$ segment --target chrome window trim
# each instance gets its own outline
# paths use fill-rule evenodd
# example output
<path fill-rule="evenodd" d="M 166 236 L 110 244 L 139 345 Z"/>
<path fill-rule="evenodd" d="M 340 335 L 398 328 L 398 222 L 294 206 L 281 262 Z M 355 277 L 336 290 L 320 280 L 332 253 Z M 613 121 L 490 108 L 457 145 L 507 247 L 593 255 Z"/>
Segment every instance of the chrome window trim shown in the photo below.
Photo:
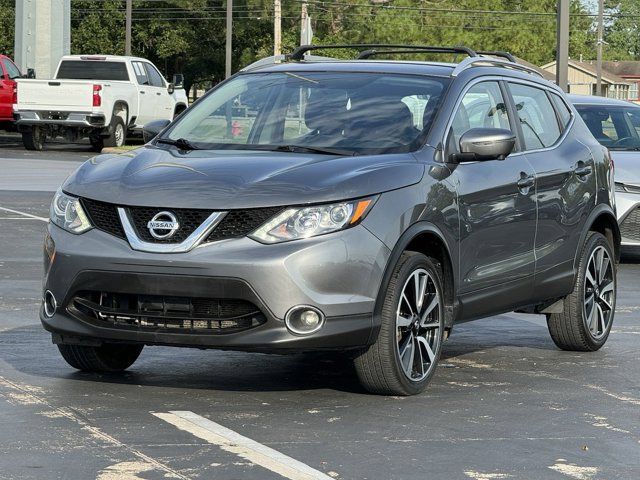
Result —
<path fill-rule="evenodd" d="M 222 220 L 226 215 L 227 212 L 214 212 L 181 243 L 173 244 L 167 244 L 147 242 L 140 239 L 137 235 L 128 213 L 125 208 L 118 207 L 117 210 L 126 237 L 132 249 L 139 251 L 153 253 L 185 253 L 197 247 Z"/>

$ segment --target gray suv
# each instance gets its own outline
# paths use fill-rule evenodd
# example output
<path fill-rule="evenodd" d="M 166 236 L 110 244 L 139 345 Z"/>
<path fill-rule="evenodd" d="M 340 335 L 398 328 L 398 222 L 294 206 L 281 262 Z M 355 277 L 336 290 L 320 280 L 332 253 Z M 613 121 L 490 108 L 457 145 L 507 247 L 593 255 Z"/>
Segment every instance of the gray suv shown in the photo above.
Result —
<path fill-rule="evenodd" d="M 359 56 L 347 62 L 308 54 L 313 50 L 336 47 L 302 46 L 286 57 L 258 62 L 216 87 L 170 124 L 158 121 L 146 126 L 147 145 L 123 155 L 100 155 L 86 162 L 66 180 L 53 199 L 44 256 L 45 270 L 41 319 L 66 361 L 78 370 L 115 372 L 132 366 L 145 344 L 282 353 L 327 350 L 349 351 L 363 386 L 373 393 L 404 395 L 420 393 L 432 378 L 444 343 L 457 323 L 510 311 L 545 314 L 553 341 L 564 350 L 595 351 L 606 342 L 614 317 L 620 235 L 615 214 L 611 160 L 559 89 L 501 53 L 454 48 L 358 44 Z M 384 56 L 406 53 L 466 55 L 460 63 L 382 60 Z"/>

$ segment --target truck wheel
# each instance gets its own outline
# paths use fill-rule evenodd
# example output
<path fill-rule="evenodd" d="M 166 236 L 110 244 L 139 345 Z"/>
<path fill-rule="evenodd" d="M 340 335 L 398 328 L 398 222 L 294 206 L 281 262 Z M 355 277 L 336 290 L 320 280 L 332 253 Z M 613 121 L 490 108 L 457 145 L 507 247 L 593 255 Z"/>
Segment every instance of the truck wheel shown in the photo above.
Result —
<path fill-rule="evenodd" d="M 572 351 L 596 351 L 604 345 L 608 337 L 614 318 L 616 298 L 616 271 L 615 258 L 610 245 L 606 237 L 598 232 L 590 232 L 587 237 L 580 258 L 573 292 L 563 299 L 563 313 L 547 315 L 547 320 L 549 331 L 554 342 L 560 349 Z"/>
<path fill-rule="evenodd" d="M 404 252 L 399 259 L 387 288 L 381 314 L 381 326 L 375 343 L 358 354 L 354 360 L 357 374 L 364 388 L 373 393 L 391 395 L 411 395 L 419 393 L 425 389 L 435 372 L 442 345 L 444 329 L 444 300 L 441 268 L 435 260 L 416 252 Z"/>
<path fill-rule="evenodd" d="M 99 347 L 75 345 L 59 344 L 58 348 L 65 361 L 71 366 L 79 370 L 91 372 L 117 372 L 125 370 L 135 362 L 143 349 L 143 345 L 119 344 L 104 344 Z"/>
<path fill-rule="evenodd" d="M 119 116 L 114 115 L 112 119 L 111 128 L 111 135 L 103 140 L 105 147 L 120 147 L 125 144 L 126 136 L 126 128 L 123 119 Z"/>
<path fill-rule="evenodd" d="M 96 136 L 90 136 L 89 139 L 91 146 L 93 151 L 100 153 L 104 147 L 104 140 L 100 136 L 94 135 Z"/>
<path fill-rule="evenodd" d="M 33 126 L 27 131 L 22 133 L 22 138 L 24 146 L 27 150 L 31 150 L 40 151 L 43 149 L 45 138 L 45 133 L 43 129 L 39 126 Z"/>

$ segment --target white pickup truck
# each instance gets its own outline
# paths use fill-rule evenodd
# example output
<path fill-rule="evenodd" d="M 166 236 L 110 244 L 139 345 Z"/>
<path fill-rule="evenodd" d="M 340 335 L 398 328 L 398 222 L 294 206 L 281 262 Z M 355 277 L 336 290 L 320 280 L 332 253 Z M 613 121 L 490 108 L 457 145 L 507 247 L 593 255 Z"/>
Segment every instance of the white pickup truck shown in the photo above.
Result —
<path fill-rule="evenodd" d="M 24 146 L 29 150 L 41 150 L 46 139 L 62 136 L 72 143 L 88 135 L 93 149 L 100 150 L 105 146 L 123 146 L 127 132 L 140 131 L 145 123 L 162 119 L 171 120 L 188 107 L 188 99 L 182 85 L 182 75 L 175 75 L 173 83 L 168 83 L 153 64 L 145 59 L 134 57 L 81 55 L 63 57 L 58 66 L 55 78 L 50 80 L 30 79 L 17 79 L 17 102 L 14 106 L 14 117 L 18 129 L 22 134 Z"/>

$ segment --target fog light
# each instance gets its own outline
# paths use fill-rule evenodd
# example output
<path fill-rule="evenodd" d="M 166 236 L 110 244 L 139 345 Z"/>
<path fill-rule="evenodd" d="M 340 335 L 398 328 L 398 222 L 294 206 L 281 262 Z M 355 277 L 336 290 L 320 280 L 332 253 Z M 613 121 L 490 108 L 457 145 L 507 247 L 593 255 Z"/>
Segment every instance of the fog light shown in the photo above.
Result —
<path fill-rule="evenodd" d="M 44 295 L 43 303 L 45 316 L 49 318 L 53 317 L 57 308 L 57 303 L 55 297 L 51 291 L 47 290 Z"/>
<path fill-rule="evenodd" d="M 324 325 L 324 316 L 322 312 L 315 307 L 307 306 L 296 306 L 288 311 L 285 317 L 285 324 L 290 332 L 300 335 L 307 335 L 318 331 Z"/>

